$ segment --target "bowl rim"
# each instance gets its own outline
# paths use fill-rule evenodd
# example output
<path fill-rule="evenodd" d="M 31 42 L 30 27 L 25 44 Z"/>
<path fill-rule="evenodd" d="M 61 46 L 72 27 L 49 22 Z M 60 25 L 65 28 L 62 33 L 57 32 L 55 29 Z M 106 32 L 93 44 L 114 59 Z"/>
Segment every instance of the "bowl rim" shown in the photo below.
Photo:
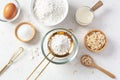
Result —
<path fill-rule="evenodd" d="M 67 63 L 71 61 L 75 58 L 78 53 L 79 49 L 79 46 L 78 41 L 76 37 L 70 30 L 63 28 L 57 28 L 53 29 L 47 32 L 43 38 L 41 42 L 41 47 L 42 53 L 47 60 L 55 64 L 63 64 Z M 47 35 L 52 32 L 56 30 L 63 30 L 69 32 L 73 37 L 75 41 L 76 49 L 76 51 L 75 51 L 73 56 L 69 59 L 66 60 L 62 62 L 56 62 L 49 59 L 45 53 L 44 48 L 43 50 L 44 41 Z"/>
<path fill-rule="evenodd" d="M 17 9 L 17 13 L 15 17 L 12 19 L 9 20 L 5 19 L 7 20 L 1 19 L 0 20 L 0 21 L 5 22 L 12 22 L 16 20 L 19 16 L 21 12 L 21 10 L 19 2 L 16 0 L 14 0 L 17 5 L 16 4 Z M 12 1 L 11 3 L 13 3 Z"/>
<path fill-rule="evenodd" d="M 59 24 L 64 21 L 68 14 L 69 10 L 69 5 L 68 0 L 63 0 L 66 1 L 66 7 L 67 5 L 66 10 L 64 14 L 64 17 L 60 19 L 61 20 L 56 23 L 57 24 L 48 25 L 50 24 L 45 24 L 39 21 L 39 18 L 38 20 L 35 14 L 34 15 L 34 11 L 33 8 L 34 10 L 34 5 L 36 0 L 31 0 L 31 7 L 30 5 L 31 9 L 30 7 L 31 13 L 33 15 L 34 19 L 38 21 L 40 23 L 45 26 L 54 26 L 58 24 Z"/>
<path fill-rule="evenodd" d="M 16 38 L 20 41 L 25 43 L 29 42 L 33 40 L 36 34 L 36 30 L 34 25 L 32 23 L 28 22 L 22 22 L 18 24 L 15 29 L 14 33 Z M 33 36 L 28 40 L 24 40 L 19 37 L 17 33 L 19 28 L 23 25 L 26 24 L 30 26 L 32 28 L 33 32 L 32 31 Z"/>

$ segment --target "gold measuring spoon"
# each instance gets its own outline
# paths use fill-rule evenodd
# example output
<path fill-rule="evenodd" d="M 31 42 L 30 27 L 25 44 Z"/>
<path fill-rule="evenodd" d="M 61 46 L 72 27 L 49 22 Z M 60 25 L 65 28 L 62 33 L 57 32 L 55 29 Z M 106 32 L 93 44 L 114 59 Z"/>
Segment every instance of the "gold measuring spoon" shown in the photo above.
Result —
<path fill-rule="evenodd" d="M 83 55 L 80 60 L 83 65 L 89 67 L 93 67 L 99 70 L 107 75 L 112 78 L 115 78 L 115 75 L 106 70 L 102 68 L 96 64 L 91 56 L 87 55 Z"/>
<path fill-rule="evenodd" d="M 0 75 L 12 65 L 15 60 L 19 57 L 24 50 L 22 47 L 19 47 L 19 48 L 13 55 L 7 64 L 1 69 L 0 74 Z"/>

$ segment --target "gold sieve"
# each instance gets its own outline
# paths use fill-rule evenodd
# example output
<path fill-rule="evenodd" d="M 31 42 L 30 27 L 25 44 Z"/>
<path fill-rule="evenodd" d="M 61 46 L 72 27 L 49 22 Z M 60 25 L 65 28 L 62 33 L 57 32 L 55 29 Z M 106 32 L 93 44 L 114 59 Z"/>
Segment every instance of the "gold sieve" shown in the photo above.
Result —
<path fill-rule="evenodd" d="M 65 57 L 69 55 L 72 51 L 74 46 L 74 42 L 71 36 L 71 34 L 70 36 L 67 32 L 61 31 L 57 32 L 55 32 L 55 33 L 51 35 L 48 41 L 48 44 L 47 45 L 50 52 L 53 56 L 58 57 Z M 52 39 L 55 35 L 62 35 L 67 36 L 70 40 L 70 48 L 69 48 L 67 53 L 62 55 L 58 54 L 53 51 L 51 47 L 51 43 Z"/>
<path fill-rule="evenodd" d="M 68 33 L 64 31 L 58 31 L 56 32 L 55 32 L 48 38 L 47 47 L 49 51 L 49 53 L 45 56 L 47 57 L 51 54 L 54 56 L 51 58 L 51 62 L 55 57 L 58 58 L 62 58 L 66 57 L 73 51 L 74 45 L 74 41 L 72 37 L 73 36 Z M 66 54 L 61 55 L 54 52 L 51 48 L 51 44 L 52 38 L 56 35 L 62 35 L 67 36 L 70 40 L 70 47 L 68 51 L 69 52 L 64 53 Z M 45 60 L 47 58 L 44 58 L 36 67 L 27 78 L 26 80 L 29 80 L 30 78 L 39 67 Z M 50 60 L 41 71 L 37 76 L 35 79 L 35 80 L 39 79 L 38 78 L 47 67 L 50 63 Z"/>

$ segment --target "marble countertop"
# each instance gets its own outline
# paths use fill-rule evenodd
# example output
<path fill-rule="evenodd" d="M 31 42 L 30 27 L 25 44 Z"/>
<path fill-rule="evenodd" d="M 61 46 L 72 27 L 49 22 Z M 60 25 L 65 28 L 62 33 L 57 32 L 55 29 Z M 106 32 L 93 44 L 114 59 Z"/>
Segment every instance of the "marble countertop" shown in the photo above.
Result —
<path fill-rule="evenodd" d="M 89 25 L 85 27 L 81 26 L 77 24 L 74 18 L 75 12 L 80 6 L 90 6 L 90 7 L 95 4 L 98 0 L 68 0 L 69 4 L 69 11 L 68 15 L 65 20 L 61 23 L 57 25 L 52 27 L 48 27 L 40 25 L 31 14 L 30 5 L 31 0 L 18 0 L 21 6 L 22 11 L 20 16 L 19 19 L 11 23 L 8 23 L 0 22 L 0 69 L 2 69 L 4 65 L 8 62 L 10 58 L 17 48 L 22 46 L 25 50 L 23 54 L 19 59 L 15 61 L 13 65 L 8 69 L 0 76 L 0 80 L 25 80 L 31 72 L 38 64 L 44 58 L 40 49 L 41 40 L 45 33 L 52 29 L 60 27 L 70 29 L 72 29 L 79 41 L 80 49 L 78 54 L 74 60 L 66 64 L 62 65 L 56 65 L 51 63 L 38 79 L 41 80 L 112 80 L 111 78 L 99 71 L 93 68 L 90 68 L 82 66 L 80 62 L 80 57 L 84 54 L 88 54 L 92 56 L 97 64 L 116 75 L 116 80 L 120 80 L 120 29 L 120 21 L 119 23 L 120 17 L 120 9 L 119 11 L 120 4 L 120 0 L 103 0 L 104 5 L 94 13 L 95 17 L 92 23 Z M 94 29 L 99 29 L 103 31 L 106 35 L 108 39 L 108 43 L 106 49 L 99 54 L 96 54 L 89 51 L 85 48 L 83 40 L 84 40 L 84 35 L 85 35 L 87 31 L 88 31 Z M 15 28 L 18 23 L 23 22 L 21 21 L 26 21 L 30 22 L 35 25 L 35 26 L 37 30 L 37 34 L 34 40 L 31 42 L 27 44 L 21 42 L 16 39 L 14 33 Z M 30 80 L 34 80 L 35 77 L 43 67 L 48 61 L 46 60 L 43 64 L 36 72 L 31 78 Z"/>

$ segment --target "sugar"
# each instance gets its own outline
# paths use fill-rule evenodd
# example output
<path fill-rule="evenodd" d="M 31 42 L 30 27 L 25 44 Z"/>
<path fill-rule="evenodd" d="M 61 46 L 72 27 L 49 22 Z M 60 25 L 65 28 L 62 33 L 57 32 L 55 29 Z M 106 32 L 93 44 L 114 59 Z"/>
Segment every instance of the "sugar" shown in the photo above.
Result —
<path fill-rule="evenodd" d="M 20 26 L 17 32 L 18 37 L 23 40 L 26 41 L 30 40 L 33 36 L 33 30 L 31 26 L 27 24 L 24 24 Z"/>

